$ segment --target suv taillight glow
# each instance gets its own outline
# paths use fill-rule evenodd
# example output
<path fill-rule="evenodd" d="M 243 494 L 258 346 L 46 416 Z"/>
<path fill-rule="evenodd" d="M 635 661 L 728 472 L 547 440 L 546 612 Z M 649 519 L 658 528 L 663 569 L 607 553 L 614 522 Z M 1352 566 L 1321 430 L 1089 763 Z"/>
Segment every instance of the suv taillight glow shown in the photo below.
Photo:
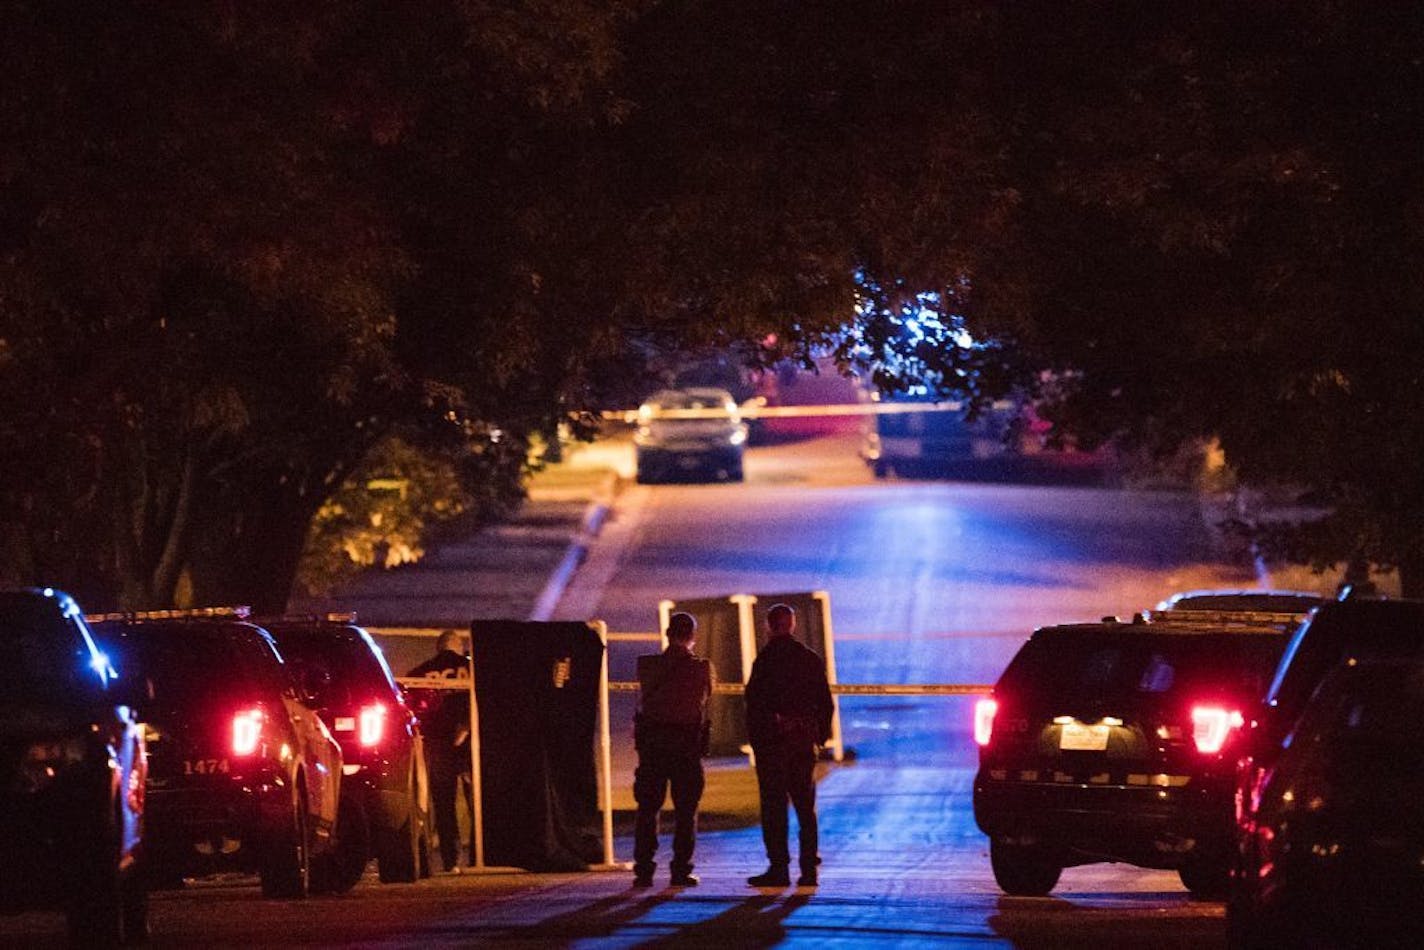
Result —
<path fill-rule="evenodd" d="M 1197 705 L 1191 709 L 1191 718 L 1193 729 L 1193 740 L 1199 753 L 1214 754 L 1220 752 L 1232 731 L 1241 727 L 1245 723 L 1242 714 L 1236 710 L 1214 705 Z"/>
<path fill-rule="evenodd" d="M 234 716 L 232 726 L 232 751 L 234 755 L 245 756 L 255 752 L 260 742 L 264 715 L 261 709 L 253 708 L 238 713 Z"/>
<path fill-rule="evenodd" d="M 974 708 L 974 736 L 976 743 L 980 746 L 988 746 L 992 735 L 993 724 L 998 708 L 998 703 L 994 699 L 985 698 L 977 701 Z"/>
<path fill-rule="evenodd" d="M 381 741 L 384 732 L 386 716 L 386 707 L 382 704 L 376 704 L 363 707 L 360 711 L 358 722 L 358 738 L 361 745 L 368 747 L 376 745 Z"/>

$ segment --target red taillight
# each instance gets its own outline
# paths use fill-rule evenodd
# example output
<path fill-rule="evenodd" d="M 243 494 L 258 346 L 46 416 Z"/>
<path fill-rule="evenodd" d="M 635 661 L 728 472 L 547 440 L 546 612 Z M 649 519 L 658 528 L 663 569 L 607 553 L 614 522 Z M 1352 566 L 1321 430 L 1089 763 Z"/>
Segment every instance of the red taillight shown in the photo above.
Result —
<path fill-rule="evenodd" d="M 245 756 L 255 752 L 260 742 L 264 715 L 261 709 L 254 708 L 237 713 L 233 718 L 232 731 L 232 751 L 234 755 Z"/>
<path fill-rule="evenodd" d="M 1239 711 L 1220 706 L 1208 705 L 1192 707 L 1191 716 L 1193 731 L 1193 740 L 1199 753 L 1214 754 L 1220 752 L 1232 731 L 1241 727 L 1244 723 L 1243 716 Z"/>
<path fill-rule="evenodd" d="M 991 740 L 994 719 L 999 706 L 995 700 L 988 698 L 977 700 L 974 709 L 974 737 L 977 744 L 981 746 L 987 746 Z"/>
<path fill-rule="evenodd" d="M 387 711 L 385 706 L 381 704 L 375 704 L 362 708 L 359 715 L 358 730 L 358 738 L 361 745 L 368 747 L 376 745 L 381 741 L 384 731 Z"/>

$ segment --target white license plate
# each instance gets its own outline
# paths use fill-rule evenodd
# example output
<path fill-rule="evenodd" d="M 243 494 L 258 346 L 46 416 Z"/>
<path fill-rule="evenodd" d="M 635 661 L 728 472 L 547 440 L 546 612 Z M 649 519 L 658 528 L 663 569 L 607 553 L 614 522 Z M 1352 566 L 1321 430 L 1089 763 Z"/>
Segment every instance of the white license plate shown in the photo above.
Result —
<path fill-rule="evenodd" d="M 1106 751 L 1110 727 L 1104 724 L 1094 725 L 1079 723 L 1068 723 L 1061 726 L 1060 743 L 1060 750 L 1091 751 Z"/>

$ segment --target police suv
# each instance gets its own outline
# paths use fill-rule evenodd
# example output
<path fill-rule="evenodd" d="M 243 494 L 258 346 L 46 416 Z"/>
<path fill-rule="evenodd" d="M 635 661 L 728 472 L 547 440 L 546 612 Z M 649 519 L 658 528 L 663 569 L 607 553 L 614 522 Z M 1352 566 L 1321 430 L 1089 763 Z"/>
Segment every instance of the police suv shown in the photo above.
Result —
<path fill-rule="evenodd" d="M 142 939 L 147 931 L 148 898 L 142 874 L 146 752 L 134 704 L 141 699 L 128 679 L 120 680 L 99 648 L 73 599 L 57 590 L 0 591 L 0 808 L 0 913 L 55 908 L 66 912 L 71 939 L 77 945 L 106 945 Z"/>
<path fill-rule="evenodd" d="M 173 886 L 186 877 L 233 871 L 257 871 L 266 897 L 303 897 L 311 890 L 338 890 L 340 885 L 321 873 L 334 850 L 342 768 L 342 751 L 315 711 L 304 703 L 268 632 L 245 621 L 247 608 L 209 608 L 200 610 L 110 614 L 93 618 L 95 633 L 112 656 L 149 682 L 153 698 L 144 712 L 149 750 L 147 858 L 155 884 Z"/>
<path fill-rule="evenodd" d="M 285 660 L 295 668 L 314 706 L 342 746 L 344 774 L 336 875 L 341 884 L 358 881 L 369 858 L 375 857 L 381 882 L 412 882 L 429 873 L 429 795 L 421 734 L 414 713 L 409 708 L 379 647 L 351 614 L 334 614 L 323 617 L 289 617 L 260 621 L 275 638 Z"/>
<path fill-rule="evenodd" d="M 1177 870 L 1185 886 L 1198 896 L 1217 896 L 1224 890 L 1230 861 L 1235 740 L 1246 714 L 1259 699 L 1299 615 L 1169 612 L 1131 620 L 1039 628 L 1011 661 L 989 698 L 976 704 L 974 730 L 981 756 L 973 794 L 976 822 L 990 838 L 991 865 L 999 886 L 1013 895 L 1043 895 L 1053 889 L 1064 866 L 1116 860 L 1144 867 Z"/>

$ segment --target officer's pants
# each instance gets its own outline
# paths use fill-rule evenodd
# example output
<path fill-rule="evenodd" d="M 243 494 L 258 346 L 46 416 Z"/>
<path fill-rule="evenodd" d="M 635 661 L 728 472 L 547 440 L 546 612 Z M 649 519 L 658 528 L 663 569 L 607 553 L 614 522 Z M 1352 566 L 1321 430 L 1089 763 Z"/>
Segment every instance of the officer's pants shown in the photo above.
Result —
<path fill-rule="evenodd" d="M 453 871 L 458 864 L 460 842 L 456 806 L 457 791 L 464 787 L 467 809 L 471 806 L 469 785 L 460 781 L 462 774 L 468 774 L 470 767 L 470 756 L 457 749 L 436 752 L 427 745 L 426 755 L 430 800 L 444 870 Z M 474 858 L 472 845 L 470 860 Z"/>
<path fill-rule="evenodd" d="M 773 867 L 787 867 L 789 863 L 787 799 L 796 810 L 799 832 L 799 861 L 802 872 L 814 872 L 818 863 L 818 824 L 815 809 L 814 769 L 816 757 L 815 747 L 808 742 L 758 746 L 754 749 L 760 800 L 762 834 L 769 862 Z"/>
<path fill-rule="evenodd" d="M 639 752 L 639 763 L 635 773 L 634 796 L 638 807 L 635 828 L 634 871 L 641 876 L 651 876 L 656 865 L 654 860 L 658 845 L 659 815 L 670 784 L 675 816 L 671 870 L 675 876 L 692 871 L 698 807 L 705 783 L 700 755 L 696 752 L 671 752 L 659 750 L 645 750 Z"/>

